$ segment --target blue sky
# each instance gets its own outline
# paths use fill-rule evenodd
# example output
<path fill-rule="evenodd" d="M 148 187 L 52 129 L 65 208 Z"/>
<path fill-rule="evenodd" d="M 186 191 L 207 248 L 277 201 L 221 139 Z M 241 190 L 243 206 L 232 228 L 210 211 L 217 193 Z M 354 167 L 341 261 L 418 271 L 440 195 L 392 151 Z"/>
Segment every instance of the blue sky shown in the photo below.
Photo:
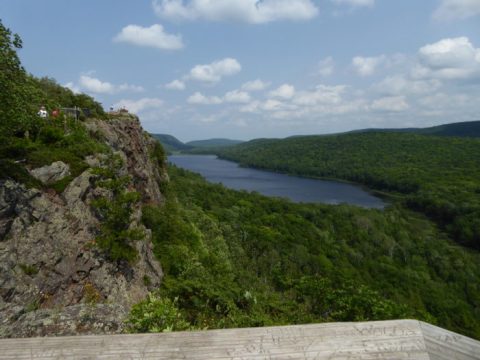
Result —
<path fill-rule="evenodd" d="M 107 108 L 124 106 L 138 114 L 145 128 L 150 132 L 171 134 L 184 141 L 216 137 L 243 139 L 329 133 L 369 127 L 421 127 L 457 121 L 480 120 L 480 0 L 127 0 L 0 0 L 0 17 L 4 24 L 23 37 L 24 47 L 19 54 L 26 69 L 34 75 L 53 77 L 61 84 L 93 96 Z"/>

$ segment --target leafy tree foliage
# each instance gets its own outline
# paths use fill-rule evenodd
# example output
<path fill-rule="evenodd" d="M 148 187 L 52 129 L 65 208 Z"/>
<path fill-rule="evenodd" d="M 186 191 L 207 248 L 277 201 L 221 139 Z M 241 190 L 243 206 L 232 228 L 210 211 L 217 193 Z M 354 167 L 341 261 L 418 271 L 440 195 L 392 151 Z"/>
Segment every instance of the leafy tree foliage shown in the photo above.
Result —
<path fill-rule="evenodd" d="M 22 66 L 17 54 L 17 50 L 22 48 L 22 41 L 18 35 L 13 33 L 0 22 L 0 131 L 4 132 L 13 133 L 25 131 L 31 124 L 34 118 L 34 113 L 33 108 L 29 105 L 30 101 L 29 97 L 31 89 L 26 72 Z"/>

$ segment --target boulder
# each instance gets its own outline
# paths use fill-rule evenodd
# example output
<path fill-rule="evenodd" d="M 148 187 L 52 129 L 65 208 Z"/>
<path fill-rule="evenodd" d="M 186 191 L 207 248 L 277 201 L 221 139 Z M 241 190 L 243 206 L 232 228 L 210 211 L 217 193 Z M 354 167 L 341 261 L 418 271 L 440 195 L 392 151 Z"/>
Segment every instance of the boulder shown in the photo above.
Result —
<path fill-rule="evenodd" d="M 70 169 L 69 165 L 61 161 L 57 161 L 49 165 L 34 169 L 30 171 L 31 175 L 45 184 L 52 184 L 70 175 Z"/>

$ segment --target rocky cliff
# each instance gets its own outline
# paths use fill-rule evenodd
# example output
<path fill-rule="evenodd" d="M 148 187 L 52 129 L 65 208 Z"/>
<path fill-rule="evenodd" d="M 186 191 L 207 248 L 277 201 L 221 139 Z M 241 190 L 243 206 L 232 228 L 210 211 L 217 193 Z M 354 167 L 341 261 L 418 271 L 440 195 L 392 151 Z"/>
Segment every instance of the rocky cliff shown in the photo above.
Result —
<path fill-rule="evenodd" d="M 72 180 L 62 192 L 55 192 L 47 187 L 30 188 L 11 180 L 1 180 L 0 185 L 0 337 L 11 337 L 113 333 L 121 332 L 124 327 L 124 320 L 131 306 L 145 297 L 149 290 L 159 286 L 162 278 L 161 266 L 153 256 L 150 231 L 140 223 L 143 204 L 158 204 L 162 202 L 161 183 L 167 181 L 166 174 L 152 156 L 155 141 L 142 130 L 138 117 L 125 116 L 108 121 L 91 120 L 86 125 L 90 132 L 108 145 L 109 151 L 86 158 L 89 168 Z M 115 202 L 115 193 L 102 182 L 99 169 L 108 169 L 112 157 L 118 159 L 113 176 L 128 179 L 125 192 L 138 193 L 139 200 L 131 205 L 130 227 L 142 233 L 142 239 L 131 243 L 136 255 L 134 262 L 118 258 L 113 259 L 104 249 L 95 244 L 106 218 L 92 205 L 100 198 Z M 69 174 L 68 165 L 56 163 L 41 169 L 29 169 L 30 173 L 45 183 L 49 179 Z"/>

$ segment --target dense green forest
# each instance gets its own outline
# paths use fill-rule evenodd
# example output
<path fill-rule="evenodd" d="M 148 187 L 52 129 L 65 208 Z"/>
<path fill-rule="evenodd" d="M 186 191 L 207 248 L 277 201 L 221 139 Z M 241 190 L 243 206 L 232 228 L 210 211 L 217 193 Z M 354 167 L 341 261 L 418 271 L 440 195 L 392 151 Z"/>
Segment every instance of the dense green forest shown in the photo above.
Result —
<path fill-rule="evenodd" d="M 342 179 L 362 184 L 376 190 L 384 191 L 400 195 L 405 205 L 426 214 L 447 231 L 454 240 L 463 245 L 480 250 L 480 139 L 427 136 L 415 134 L 399 133 L 360 133 L 325 136 L 313 136 L 293 138 L 281 140 L 256 140 L 230 148 L 223 149 L 216 152 L 222 157 L 236 161 L 242 165 L 305 176 Z"/>
<path fill-rule="evenodd" d="M 153 231 L 155 250 L 166 274 L 160 291 L 132 309 L 131 325 L 132 331 L 157 331 L 167 329 L 212 328 L 335 321 L 351 321 L 399 318 L 418 318 L 479 339 L 480 335 L 480 254 L 457 245 L 424 216 L 393 205 L 384 211 L 365 209 L 346 205 L 296 204 L 285 200 L 265 197 L 257 194 L 230 190 L 220 185 L 208 183 L 198 175 L 170 166 L 171 181 L 166 189 L 167 201 L 163 208 L 144 208 L 144 224 Z"/>

